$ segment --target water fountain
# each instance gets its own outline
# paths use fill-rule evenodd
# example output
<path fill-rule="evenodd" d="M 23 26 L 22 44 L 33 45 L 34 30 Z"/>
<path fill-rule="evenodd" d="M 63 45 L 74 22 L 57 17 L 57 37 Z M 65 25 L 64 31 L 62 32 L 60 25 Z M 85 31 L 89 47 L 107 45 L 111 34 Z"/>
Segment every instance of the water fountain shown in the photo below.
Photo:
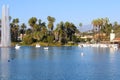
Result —
<path fill-rule="evenodd" d="M 9 19 L 9 7 L 5 5 L 3 5 L 2 10 L 2 21 L 1 34 L 1 47 L 7 47 L 11 46 L 11 39 L 10 32 Z"/>

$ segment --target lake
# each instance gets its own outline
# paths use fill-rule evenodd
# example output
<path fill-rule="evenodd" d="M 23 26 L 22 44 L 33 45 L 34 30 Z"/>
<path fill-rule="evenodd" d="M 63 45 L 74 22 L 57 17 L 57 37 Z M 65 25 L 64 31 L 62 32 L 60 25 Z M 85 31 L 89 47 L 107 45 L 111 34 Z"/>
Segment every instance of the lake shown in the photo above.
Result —
<path fill-rule="evenodd" d="M 0 80 L 119 80 L 120 76 L 120 50 L 115 50 L 111 48 L 90 48 L 92 47 L 81 48 L 76 46 L 68 47 L 49 47 L 49 49 L 48 50 L 44 50 L 44 47 L 37 48 L 33 47 L 23 46 L 21 48 L 16 50 L 14 47 L 10 48 L 0 48 Z M 83 53 L 83 55 L 80 54 Z"/>

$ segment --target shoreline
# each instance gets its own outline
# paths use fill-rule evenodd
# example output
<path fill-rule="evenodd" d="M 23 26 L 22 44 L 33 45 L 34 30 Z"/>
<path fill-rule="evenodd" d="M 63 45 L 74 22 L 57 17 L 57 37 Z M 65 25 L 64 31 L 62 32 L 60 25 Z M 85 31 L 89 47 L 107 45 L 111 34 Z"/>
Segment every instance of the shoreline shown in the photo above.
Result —
<path fill-rule="evenodd" d="M 14 42 L 12 42 L 11 46 L 15 46 L 16 44 L 19 44 L 20 46 L 36 46 L 36 44 L 40 45 L 40 46 L 53 46 L 53 47 L 56 46 L 56 47 L 61 47 L 61 46 L 80 46 L 80 45 L 83 45 L 83 46 L 91 46 L 92 45 L 96 46 L 97 44 L 98 46 L 105 46 L 106 45 L 106 46 L 110 46 L 113 45 L 113 43 L 72 43 L 70 44 L 70 43 L 68 43 L 63 45 L 63 44 L 57 42 L 57 43 L 44 43 L 44 42 L 38 42 L 38 43 L 29 44 L 29 45 L 28 44 L 23 44 L 23 43 L 14 43 Z M 120 46 L 120 44 L 116 44 L 117 45 Z M 115 44 L 114 44 L 115 45 Z"/>

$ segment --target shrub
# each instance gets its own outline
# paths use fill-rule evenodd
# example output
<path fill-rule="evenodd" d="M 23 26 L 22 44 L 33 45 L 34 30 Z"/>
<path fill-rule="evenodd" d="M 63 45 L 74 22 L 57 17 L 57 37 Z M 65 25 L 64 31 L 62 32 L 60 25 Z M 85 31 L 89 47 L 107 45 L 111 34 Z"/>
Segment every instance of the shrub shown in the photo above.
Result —
<path fill-rule="evenodd" d="M 23 43 L 28 44 L 26 45 L 31 44 L 33 43 L 33 39 L 31 35 L 27 35 L 23 37 Z"/>

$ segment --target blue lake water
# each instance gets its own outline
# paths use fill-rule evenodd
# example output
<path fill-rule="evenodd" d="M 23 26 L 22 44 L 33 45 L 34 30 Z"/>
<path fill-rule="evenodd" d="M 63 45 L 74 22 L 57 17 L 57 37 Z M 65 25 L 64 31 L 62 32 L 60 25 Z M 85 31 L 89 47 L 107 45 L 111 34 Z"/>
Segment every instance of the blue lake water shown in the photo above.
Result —
<path fill-rule="evenodd" d="M 120 50 L 115 50 L 107 48 L 89 48 L 71 47 L 49 47 L 49 49 L 48 50 L 44 50 L 43 47 L 37 48 L 24 46 L 17 50 L 13 47 L 14 48 L 0 48 L 0 80 L 119 80 L 120 78 Z M 83 56 L 81 56 L 81 53 L 83 53 Z"/>

